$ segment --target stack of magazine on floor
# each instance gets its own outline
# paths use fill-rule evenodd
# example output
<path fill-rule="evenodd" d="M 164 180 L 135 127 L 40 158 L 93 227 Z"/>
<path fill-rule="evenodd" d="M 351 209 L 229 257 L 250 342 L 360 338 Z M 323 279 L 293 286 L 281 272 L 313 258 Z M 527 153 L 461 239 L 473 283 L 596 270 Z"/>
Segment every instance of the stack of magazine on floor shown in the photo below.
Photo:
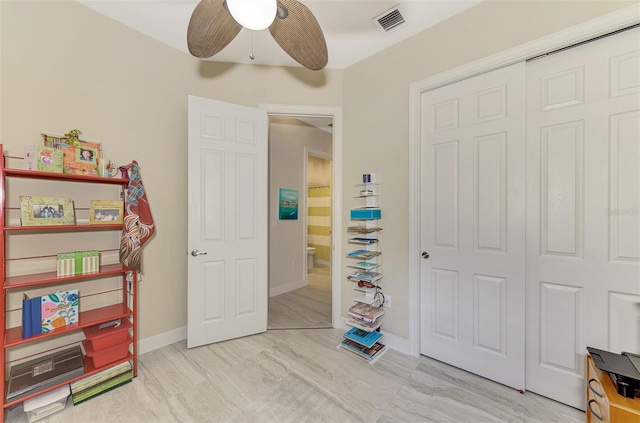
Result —
<path fill-rule="evenodd" d="M 383 355 L 387 348 L 384 344 L 377 342 L 382 336 L 382 333 L 376 331 L 370 332 L 354 327 L 344 334 L 344 338 L 339 347 L 350 353 L 355 357 L 371 364 L 373 363 Z"/>
<path fill-rule="evenodd" d="M 130 362 L 127 361 L 100 372 L 72 383 L 70 386 L 72 395 L 73 404 L 76 405 L 101 394 L 109 391 L 132 381 L 133 377 L 133 370 Z"/>

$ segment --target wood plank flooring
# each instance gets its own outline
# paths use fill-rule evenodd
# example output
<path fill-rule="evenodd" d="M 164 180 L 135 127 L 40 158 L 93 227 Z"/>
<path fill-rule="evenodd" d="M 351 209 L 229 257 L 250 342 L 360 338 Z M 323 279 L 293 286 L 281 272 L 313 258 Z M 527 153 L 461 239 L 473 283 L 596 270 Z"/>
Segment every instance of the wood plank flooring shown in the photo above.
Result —
<path fill-rule="evenodd" d="M 139 375 L 133 382 L 74 407 L 69 401 L 66 409 L 41 422 L 186 422 L 317 423 L 365 422 L 380 423 L 413 422 L 479 423 L 484 422 L 515 422 L 576 423 L 584 421 L 585 416 L 583 412 L 531 393 L 521 394 L 514 390 L 425 357 L 414 357 L 390 350 L 373 365 L 369 365 L 336 348 L 342 337 L 342 331 L 335 329 L 314 329 L 310 330 L 272 330 L 261 334 L 191 349 L 182 341 L 142 355 L 139 361 Z M 28 421 L 18 406 L 5 421 L 23 423 Z"/>

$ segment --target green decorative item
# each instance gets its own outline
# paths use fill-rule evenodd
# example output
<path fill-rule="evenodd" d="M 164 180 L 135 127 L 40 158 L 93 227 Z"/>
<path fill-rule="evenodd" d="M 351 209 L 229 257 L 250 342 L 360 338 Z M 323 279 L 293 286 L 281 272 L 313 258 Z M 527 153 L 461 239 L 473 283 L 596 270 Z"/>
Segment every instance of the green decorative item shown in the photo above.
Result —
<path fill-rule="evenodd" d="M 79 136 L 82 132 L 77 129 L 73 129 L 64 135 L 67 137 L 69 143 L 75 146 L 75 147 L 79 147 L 81 146 L 79 138 Z"/>

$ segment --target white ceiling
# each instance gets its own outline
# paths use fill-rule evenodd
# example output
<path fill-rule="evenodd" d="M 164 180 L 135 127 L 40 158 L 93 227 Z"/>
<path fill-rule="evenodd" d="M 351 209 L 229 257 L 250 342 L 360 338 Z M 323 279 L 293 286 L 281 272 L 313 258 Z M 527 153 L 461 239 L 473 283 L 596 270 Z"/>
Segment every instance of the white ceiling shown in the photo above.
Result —
<path fill-rule="evenodd" d="M 329 57 L 327 69 L 343 69 L 461 12 L 477 4 L 482 0 L 429 0 L 395 1 L 360 0 L 345 1 L 335 0 L 301 0 L 313 13 L 323 30 L 327 44 Z M 188 54 L 186 35 L 189 19 L 199 0 L 75 0 L 90 8 L 164 43 Z M 227 47 L 209 60 L 235 63 L 301 67 L 300 65 L 283 52 L 267 30 L 255 31 L 244 29 Z M 371 21 L 397 5 L 406 22 L 395 30 L 384 33 Z M 253 35 L 254 60 L 249 59 Z"/>

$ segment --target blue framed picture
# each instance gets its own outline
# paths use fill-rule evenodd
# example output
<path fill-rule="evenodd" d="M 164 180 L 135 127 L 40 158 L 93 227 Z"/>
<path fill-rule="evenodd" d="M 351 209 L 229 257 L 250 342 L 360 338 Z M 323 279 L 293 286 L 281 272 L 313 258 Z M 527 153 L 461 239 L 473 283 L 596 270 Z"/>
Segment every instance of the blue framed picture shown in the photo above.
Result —
<path fill-rule="evenodd" d="M 298 220 L 298 190 L 279 188 L 279 220 Z"/>

